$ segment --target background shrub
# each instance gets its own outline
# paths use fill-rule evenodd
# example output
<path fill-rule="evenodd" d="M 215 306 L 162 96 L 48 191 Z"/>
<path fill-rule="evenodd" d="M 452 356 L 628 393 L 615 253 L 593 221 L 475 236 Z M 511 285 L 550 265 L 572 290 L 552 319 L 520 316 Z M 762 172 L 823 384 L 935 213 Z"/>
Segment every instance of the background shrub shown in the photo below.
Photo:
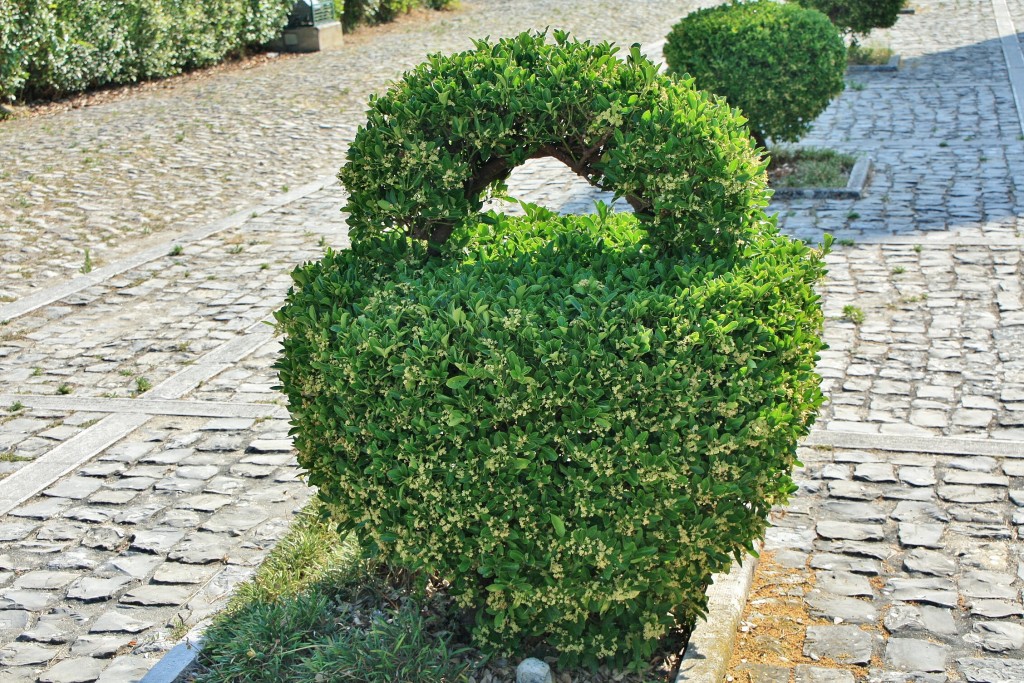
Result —
<path fill-rule="evenodd" d="M 448 581 L 457 603 L 474 611 L 477 644 L 524 653 L 542 643 L 560 653 L 563 664 L 647 659 L 664 634 L 704 612 L 711 574 L 727 569 L 764 532 L 768 510 L 790 493 L 796 440 L 806 432 L 822 399 L 813 366 L 820 342 L 821 311 L 812 285 L 824 274 L 820 254 L 782 236 L 763 212 L 766 179 L 738 114 L 684 82 L 671 82 L 636 51 L 619 61 L 612 46 L 577 43 L 556 32 L 555 46 L 529 33 L 449 57 L 435 56 L 371 104 L 368 124 L 358 132 L 341 175 L 349 191 L 353 248 L 296 269 L 285 307 L 276 314 L 285 349 L 276 366 L 288 400 L 300 461 L 342 530 L 353 530 L 366 550 L 402 568 Z M 564 159 L 575 171 L 631 197 L 638 214 L 560 217 L 533 207 L 525 220 L 478 213 L 480 195 L 526 158 L 544 153 Z M 448 242 L 426 247 L 437 226 L 447 225 Z"/>
<path fill-rule="evenodd" d="M 253 46 L 262 45 L 278 35 L 294 2 L 290 0 L 51 0 L 0 0 L 0 99 L 60 96 L 100 86 L 171 75 L 189 69 L 210 65 Z"/>
<path fill-rule="evenodd" d="M 792 0 L 805 7 L 822 11 L 843 33 L 865 35 L 875 28 L 887 28 L 893 26 L 899 17 L 899 12 L 905 4 L 905 0 Z"/>
<path fill-rule="evenodd" d="M 694 11 L 673 27 L 664 49 L 665 59 L 671 73 L 695 77 L 697 87 L 722 95 L 749 118 L 751 132 L 761 147 L 766 147 L 766 137 L 780 141 L 795 141 L 807 132 L 811 123 L 843 88 L 846 59 L 845 47 L 837 30 L 820 12 L 766 0 L 730 4 Z"/>
<path fill-rule="evenodd" d="M 458 0 L 346 0 L 344 5 L 343 24 L 346 30 L 350 30 L 361 24 L 373 24 L 391 21 L 400 14 L 406 13 L 417 7 L 426 7 L 431 9 L 440 10 L 452 8 L 458 4 Z"/>

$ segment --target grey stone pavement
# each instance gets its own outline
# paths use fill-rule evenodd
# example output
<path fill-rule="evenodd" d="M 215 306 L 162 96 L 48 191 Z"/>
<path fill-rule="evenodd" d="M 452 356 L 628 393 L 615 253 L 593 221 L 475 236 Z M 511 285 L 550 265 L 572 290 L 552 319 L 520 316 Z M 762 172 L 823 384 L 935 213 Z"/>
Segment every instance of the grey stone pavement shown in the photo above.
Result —
<path fill-rule="evenodd" d="M 342 190 L 330 178 L 362 117 L 366 97 L 431 52 L 467 48 L 469 38 L 553 25 L 596 40 L 655 43 L 696 3 L 643 0 L 633 3 L 467 0 L 460 12 L 408 19 L 395 26 L 351 36 L 343 50 L 187 79 L 105 104 L 0 125 L 0 603 L 0 681 L 138 681 L 182 634 L 220 608 L 232 588 L 251 573 L 310 495 L 294 462 L 282 400 L 271 390 L 277 345 L 267 319 L 284 298 L 293 265 L 346 245 Z M 829 346 L 819 363 L 829 401 L 801 452 L 800 488 L 766 541 L 777 563 L 803 576 L 800 590 L 787 586 L 769 600 L 797 600 L 806 612 L 803 661 L 744 668 L 748 682 L 1024 681 L 1024 543 L 1024 304 L 1020 276 L 1024 221 L 1024 139 L 998 29 L 997 10 L 1024 27 L 1024 4 L 1018 0 L 924 0 L 892 30 L 878 33 L 905 58 L 898 73 L 857 74 L 803 143 L 872 156 L 875 172 L 862 200 L 782 200 L 773 205 L 786 232 L 817 243 L 826 231 L 843 241 L 829 258 L 830 276 L 822 288 Z M 587 211 L 596 195 L 555 162 L 533 162 L 513 174 L 512 192 L 566 212 Z M 863 310 L 863 324 L 843 320 L 846 305 Z M 760 605 L 752 605 L 747 627 L 756 629 Z M 87 246 L 95 269 L 80 274 Z"/>

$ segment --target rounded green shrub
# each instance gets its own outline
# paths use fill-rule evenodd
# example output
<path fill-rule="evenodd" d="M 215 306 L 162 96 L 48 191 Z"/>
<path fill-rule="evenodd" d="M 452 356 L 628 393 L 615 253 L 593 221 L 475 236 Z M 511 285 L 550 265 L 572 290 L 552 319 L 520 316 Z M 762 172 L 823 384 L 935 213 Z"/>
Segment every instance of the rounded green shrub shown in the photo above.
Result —
<path fill-rule="evenodd" d="M 812 285 L 824 275 L 821 254 L 783 236 L 764 212 L 765 178 L 741 117 L 722 102 L 662 75 L 635 49 L 621 61 L 612 46 L 578 43 L 557 32 L 554 45 L 531 33 L 429 61 L 372 102 L 367 125 L 358 132 L 341 175 L 349 191 L 353 248 L 298 267 L 285 306 L 275 315 L 285 340 L 276 368 L 289 403 L 299 460 L 342 529 L 354 531 L 365 548 L 396 565 L 448 583 L 453 596 L 474 614 L 474 637 L 480 646 L 523 652 L 542 646 L 555 649 L 564 664 L 646 660 L 666 632 L 703 614 L 710 577 L 740 558 L 765 531 L 767 511 L 791 492 L 796 438 L 806 433 L 822 399 L 813 365 L 820 347 L 821 310 Z M 594 183 L 628 197 L 637 213 L 560 217 L 532 206 L 524 219 L 479 212 L 481 196 L 524 160 L 553 155 Z"/>
<path fill-rule="evenodd" d="M 895 24 L 906 0 L 792 0 L 804 7 L 814 9 L 823 13 L 844 33 L 865 35 L 875 28 L 888 28 Z"/>
<path fill-rule="evenodd" d="M 835 27 L 819 12 L 768 0 L 734 3 L 696 11 L 683 18 L 670 32 L 664 50 L 665 60 L 672 74 L 687 74 L 696 79 L 697 87 L 722 95 L 749 118 L 750 131 L 762 148 L 769 137 L 779 141 L 795 141 L 807 132 L 811 123 L 843 89 L 846 52 L 842 39 Z"/>

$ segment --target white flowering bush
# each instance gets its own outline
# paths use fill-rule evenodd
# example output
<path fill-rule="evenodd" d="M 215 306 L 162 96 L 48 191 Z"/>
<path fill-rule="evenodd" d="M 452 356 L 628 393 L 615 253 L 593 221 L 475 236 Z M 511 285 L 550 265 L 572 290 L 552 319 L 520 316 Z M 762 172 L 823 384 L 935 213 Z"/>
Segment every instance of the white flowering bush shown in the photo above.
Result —
<path fill-rule="evenodd" d="M 341 528 L 353 530 L 368 551 L 423 577 L 442 579 L 472 616 L 478 645 L 520 653 L 548 646 L 567 664 L 645 660 L 670 629 L 689 624 L 706 610 L 705 588 L 765 532 L 767 511 L 790 493 L 796 440 L 806 432 L 822 399 L 813 366 L 820 347 L 821 311 L 812 285 L 824 274 L 821 253 L 782 236 L 765 213 L 764 171 L 738 113 L 684 81 L 673 84 L 635 50 L 622 62 L 610 47 L 526 34 L 449 57 L 434 57 L 372 103 L 367 125 L 356 136 L 341 176 L 349 191 L 353 248 L 298 267 L 285 307 L 276 314 L 285 349 L 276 366 L 289 403 L 300 462 Z M 637 215 L 557 216 L 533 207 L 526 219 L 479 213 L 481 195 L 526 158 L 553 154 L 589 180 L 629 198 Z"/>

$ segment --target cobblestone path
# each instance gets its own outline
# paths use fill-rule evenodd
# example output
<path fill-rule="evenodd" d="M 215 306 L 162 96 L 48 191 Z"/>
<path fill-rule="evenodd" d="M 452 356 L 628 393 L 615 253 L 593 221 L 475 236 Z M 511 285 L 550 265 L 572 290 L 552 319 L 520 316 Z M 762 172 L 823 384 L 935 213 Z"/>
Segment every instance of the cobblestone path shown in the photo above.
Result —
<path fill-rule="evenodd" d="M 231 588 L 251 572 L 310 495 L 298 476 L 270 366 L 277 348 L 267 317 L 282 301 L 293 265 L 346 243 L 341 190 L 330 180 L 361 117 L 366 96 L 432 51 L 465 48 L 469 38 L 551 25 L 594 39 L 656 41 L 695 3 L 640 0 L 626 10 L 610 2 L 463 0 L 465 9 L 351 37 L 343 51 L 281 60 L 250 71 L 229 71 L 102 105 L 0 126 L 0 425 L 0 681 L 139 681 L 180 634 L 215 611 Z M 748 632 L 767 631 L 768 604 L 796 603 L 800 661 L 781 661 L 767 648 L 735 670 L 752 682 L 1024 681 L 1022 529 L 1024 513 L 1024 306 L 1021 290 L 1024 144 L 994 12 L 1001 5 L 1024 27 L 1024 5 L 1018 0 L 921 0 L 896 28 L 880 35 L 905 57 L 899 73 L 856 75 L 805 143 L 873 156 L 876 169 L 864 199 L 776 201 L 784 230 L 817 243 L 825 231 L 844 241 L 829 258 L 831 274 L 824 290 L 829 348 L 819 365 L 831 400 L 802 450 L 801 489 L 770 533 L 759 578 L 768 587 L 747 617 Z M 556 163 L 532 162 L 513 175 L 512 191 L 563 211 L 587 211 L 595 195 Z M 842 320 L 846 305 L 863 310 L 863 324 Z M 95 268 L 79 274 L 87 246 Z"/>

